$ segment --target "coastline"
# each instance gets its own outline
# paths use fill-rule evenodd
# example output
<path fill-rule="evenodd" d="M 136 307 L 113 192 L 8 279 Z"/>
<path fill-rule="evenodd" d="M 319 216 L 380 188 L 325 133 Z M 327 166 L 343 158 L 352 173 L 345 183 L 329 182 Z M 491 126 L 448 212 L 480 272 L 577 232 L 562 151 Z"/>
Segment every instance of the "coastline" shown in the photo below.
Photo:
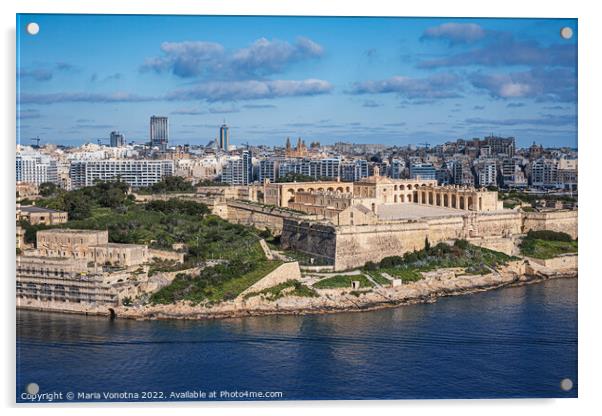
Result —
<path fill-rule="evenodd" d="M 182 302 L 167 305 L 121 306 L 70 304 L 71 308 L 64 308 L 68 305 L 32 300 L 17 302 L 17 309 L 102 316 L 115 316 L 119 318 L 139 320 L 196 320 L 238 318 L 252 316 L 321 314 L 347 312 L 359 312 L 398 307 L 412 304 L 436 302 L 440 298 L 450 296 L 461 296 L 504 288 L 533 284 L 553 279 L 578 277 L 576 255 L 566 255 L 543 261 L 531 259 L 512 262 L 491 273 L 483 275 L 466 275 L 457 269 L 441 269 L 424 273 L 424 279 L 397 287 L 379 288 L 372 290 L 357 291 L 354 295 L 342 289 L 319 289 L 320 297 L 307 297 L 285 296 L 276 300 L 269 300 L 262 296 L 256 296 L 246 299 L 241 297 L 209 307 Z"/>

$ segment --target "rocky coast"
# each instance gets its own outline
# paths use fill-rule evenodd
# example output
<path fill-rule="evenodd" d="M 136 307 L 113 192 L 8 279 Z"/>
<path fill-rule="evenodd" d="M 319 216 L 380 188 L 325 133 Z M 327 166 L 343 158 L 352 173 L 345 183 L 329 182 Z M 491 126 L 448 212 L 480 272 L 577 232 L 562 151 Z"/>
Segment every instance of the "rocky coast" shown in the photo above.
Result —
<path fill-rule="evenodd" d="M 462 268 L 442 269 L 423 273 L 423 278 L 415 282 L 410 282 L 397 286 L 365 288 L 357 290 L 343 289 L 316 289 L 317 296 L 295 296 L 286 294 L 274 300 L 262 294 L 241 295 L 232 300 L 210 305 L 195 305 L 185 301 L 162 305 L 122 306 L 111 307 L 76 304 L 67 305 L 33 300 L 19 301 L 17 308 L 96 315 L 112 315 L 120 318 L 137 319 L 212 319 L 284 314 L 291 315 L 362 311 L 394 307 L 410 304 L 435 302 L 439 297 L 465 295 L 512 286 L 531 284 L 549 279 L 577 277 L 577 255 L 564 255 L 547 260 L 525 258 L 510 262 L 504 266 L 487 274 L 475 275 L 466 274 Z"/>

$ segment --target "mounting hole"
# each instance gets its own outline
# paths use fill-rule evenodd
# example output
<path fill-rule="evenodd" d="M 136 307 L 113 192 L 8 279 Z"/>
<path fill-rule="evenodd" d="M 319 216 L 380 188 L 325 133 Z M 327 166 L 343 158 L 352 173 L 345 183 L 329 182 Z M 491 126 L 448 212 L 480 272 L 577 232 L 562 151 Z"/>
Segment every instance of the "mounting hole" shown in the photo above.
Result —
<path fill-rule="evenodd" d="M 36 383 L 29 383 L 26 387 L 26 392 L 29 394 L 34 395 L 38 393 L 39 391 L 39 385 Z"/>
<path fill-rule="evenodd" d="M 560 34 L 562 38 L 567 40 L 572 38 L 573 36 L 573 32 L 572 28 L 568 27 L 563 27 L 560 32 Z"/>
<path fill-rule="evenodd" d="M 30 35 L 36 35 L 38 34 L 40 29 L 39 24 L 38 24 L 35 22 L 31 22 L 27 24 L 26 29 L 27 33 Z"/>
<path fill-rule="evenodd" d="M 571 379 L 567 378 L 566 378 L 561 381 L 560 386 L 563 391 L 570 391 L 573 387 L 573 383 Z"/>

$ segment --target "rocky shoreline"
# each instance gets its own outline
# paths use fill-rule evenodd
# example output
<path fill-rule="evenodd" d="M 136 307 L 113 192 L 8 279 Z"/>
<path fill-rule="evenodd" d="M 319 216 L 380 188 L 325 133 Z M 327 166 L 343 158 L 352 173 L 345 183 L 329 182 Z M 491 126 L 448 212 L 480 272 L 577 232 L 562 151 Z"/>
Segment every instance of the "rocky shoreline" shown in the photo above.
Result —
<path fill-rule="evenodd" d="M 237 318 L 252 316 L 320 314 L 344 312 L 361 312 L 421 303 L 431 303 L 442 297 L 467 295 L 502 288 L 532 284 L 551 279 L 566 278 L 577 278 L 577 255 L 570 257 L 565 256 L 547 261 L 517 261 L 484 275 L 465 275 L 463 269 L 443 269 L 425 273 L 423 279 L 396 287 L 382 287 L 350 292 L 342 289 L 318 289 L 319 297 L 307 297 L 285 296 L 275 300 L 267 299 L 263 296 L 243 297 L 211 306 L 194 305 L 184 302 L 167 305 L 149 305 L 133 307 L 119 307 L 73 305 L 57 304 L 30 300 L 18 302 L 17 307 L 21 309 L 39 310 L 90 315 L 100 315 L 139 320 L 163 320 L 168 319 L 191 320 Z"/>

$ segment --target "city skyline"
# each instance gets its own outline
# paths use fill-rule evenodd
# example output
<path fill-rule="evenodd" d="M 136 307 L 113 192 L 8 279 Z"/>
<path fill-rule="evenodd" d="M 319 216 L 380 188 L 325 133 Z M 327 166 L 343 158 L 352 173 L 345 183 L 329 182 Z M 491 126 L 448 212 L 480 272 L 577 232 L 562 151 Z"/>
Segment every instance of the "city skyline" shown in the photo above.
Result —
<path fill-rule="evenodd" d="M 18 20 L 18 142 L 28 145 L 30 138 L 39 136 L 43 143 L 74 145 L 104 139 L 114 130 L 123 133 L 126 141 L 148 141 L 148 118 L 154 114 L 170 117 L 169 145 L 190 143 L 202 145 L 217 138 L 218 128 L 226 116 L 231 144 L 281 145 L 287 136 L 328 144 L 341 141 L 403 145 L 427 142 L 436 144 L 459 138 L 482 137 L 491 134 L 515 137 L 520 148 L 535 141 L 546 146 L 577 147 L 576 84 L 576 19 L 482 19 L 182 16 L 19 15 Z M 34 37 L 26 34 L 23 27 L 32 20 L 40 24 L 40 33 Z M 570 26 L 575 34 L 569 41 L 560 37 L 560 28 Z"/>

